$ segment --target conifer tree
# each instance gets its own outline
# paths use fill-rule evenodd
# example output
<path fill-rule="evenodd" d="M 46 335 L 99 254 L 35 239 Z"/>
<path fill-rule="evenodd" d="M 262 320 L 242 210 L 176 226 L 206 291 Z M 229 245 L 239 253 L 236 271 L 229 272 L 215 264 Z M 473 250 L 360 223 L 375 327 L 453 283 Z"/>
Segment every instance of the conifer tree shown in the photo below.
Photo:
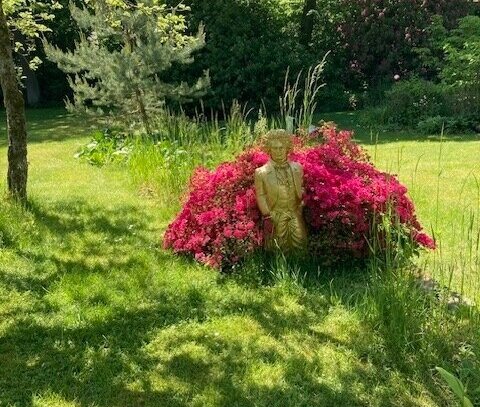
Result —
<path fill-rule="evenodd" d="M 151 122 L 152 114 L 161 109 L 166 99 L 184 100 L 202 95 L 209 83 L 207 72 L 192 85 L 185 83 L 170 84 L 166 77 L 169 68 L 175 63 L 184 64 L 193 62 L 193 53 L 204 45 L 204 34 L 201 28 L 196 36 L 188 35 L 184 13 L 189 9 L 182 5 L 169 9 L 163 0 L 144 0 L 133 2 L 121 0 L 97 0 L 85 4 L 83 9 L 71 4 L 70 9 L 80 31 L 80 39 L 76 42 L 74 50 L 64 51 L 44 41 L 45 50 L 47 57 L 58 64 L 59 68 L 70 75 L 69 82 L 74 94 L 73 101 L 66 101 L 69 109 L 103 115 L 108 114 L 130 122 L 141 121 L 147 133 L 151 134 Z"/>

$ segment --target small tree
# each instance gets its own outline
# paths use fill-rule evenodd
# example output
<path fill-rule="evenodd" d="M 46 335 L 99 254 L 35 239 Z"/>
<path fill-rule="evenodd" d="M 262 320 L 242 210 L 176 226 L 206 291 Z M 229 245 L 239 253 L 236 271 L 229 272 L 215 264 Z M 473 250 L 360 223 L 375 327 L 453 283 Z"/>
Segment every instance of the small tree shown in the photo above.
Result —
<path fill-rule="evenodd" d="M 54 18 L 48 11 L 60 7 L 57 2 L 26 1 L 0 0 L 0 80 L 7 117 L 8 149 L 8 159 L 7 182 L 9 194 L 14 198 L 24 203 L 27 196 L 28 163 L 27 158 L 27 139 L 24 101 L 20 86 L 21 67 L 15 64 L 14 54 L 23 58 L 28 57 L 35 48 L 35 40 L 41 32 L 50 30 L 41 22 Z M 37 58 L 32 58 L 29 62 L 31 68 L 35 68 L 41 61 Z"/>
<path fill-rule="evenodd" d="M 19 89 L 10 40 L 10 33 L 7 24 L 7 20 L 3 10 L 2 0 L 0 0 L 0 78 L 7 115 L 8 149 L 8 159 L 7 182 L 9 193 L 15 198 L 21 201 L 26 201 L 26 192 L 28 168 L 27 157 L 27 147 L 26 124 L 23 95 Z"/>
<path fill-rule="evenodd" d="M 193 52 L 204 46 L 204 35 L 201 28 L 196 36 L 188 36 L 185 19 L 183 13 L 189 9 L 181 4 L 174 8 L 169 8 L 160 0 L 145 0 L 132 3 L 121 0 L 98 0 L 83 8 L 70 5 L 72 15 L 80 30 L 80 40 L 76 43 L 75 50 L 65 52 L 44 41 L 45 51 L 48 58 L 57 63 L 62 70 L 70 74 L 69 83 L 74 92 L 74 102 L 67 101 L 67 107 L 71 110 L 101 114 L 112 114 L 120 118 L 134 123 L 139 117 L 147 133 L 151 135 L 151 114 L 162 108 L 166 98 L 183 100 L 202 95 L 208 83 L 207 72 L 191 86 L 186 83 L 169 84 L 165 75 L 174 63 L 185 64 L 193 62 Z"/>

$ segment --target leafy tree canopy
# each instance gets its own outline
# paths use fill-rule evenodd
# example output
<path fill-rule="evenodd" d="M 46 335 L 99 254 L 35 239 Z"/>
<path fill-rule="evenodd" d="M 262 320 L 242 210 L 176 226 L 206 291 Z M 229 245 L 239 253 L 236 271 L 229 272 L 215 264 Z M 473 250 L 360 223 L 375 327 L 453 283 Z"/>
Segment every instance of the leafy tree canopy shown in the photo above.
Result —
<path fill-rule="evenodd" d="M 3 0 L 2 4 L 4 12 L 7 18 L 8 27 L 12 37 L 14 51 L 17 56 L 21 56 L 28 59 L 30 69 L 36 69 L 41 62 L 39 56 L 32 56 L 37 47 L 37 40 L 41 34 L 52 30 L 44 23 L 55 19 L 54 11 L 62 8 L 62 5 L 56 0 Z"/>
<path fill-rule="evenodd" d="M 445 42 L 444 49 L 446 55 L 445 65 L 441 73 L 441 77 L 445 83 L 452 85 L 480 86 L 480 17 L 474 16 L 467 16 L 460 20 L 459 28 L 453 30 Z"/>

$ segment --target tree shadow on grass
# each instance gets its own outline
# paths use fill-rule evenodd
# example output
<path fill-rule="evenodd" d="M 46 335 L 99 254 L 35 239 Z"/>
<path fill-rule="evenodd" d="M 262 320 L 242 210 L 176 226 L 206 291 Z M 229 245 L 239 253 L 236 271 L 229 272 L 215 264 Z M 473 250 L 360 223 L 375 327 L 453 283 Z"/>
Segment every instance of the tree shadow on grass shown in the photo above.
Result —
<path fill-rule="evenodd" d="M 342 129 L 354 131 L 355 140 L 365 145 L 385 144 L 397 142 L 413 141 L 420 142 L 430 142 L 434 141 L 438 142 L 441 140 L 440 133 L 436 134 L 428 135 L 423 134 L 414 128 L 410 129 L 390 129 L 385 126 L 372 126 L 362 123 L 361 111 L 355 112 L 344 112 L 322 113 L 318 113 L 318 120 L 333 121 Z M 468 142 L 469 141 L 480 141 L 480 133 L 468 132 L 470 133 L 461 133 L 451 134 L 445 133 L 442 138 L 443 141 Z"/>
<path fill-rule="evenodd" d="M 80 406 L 186 406 L 191 404 L 241 406 L 367 406 L 371 400 L 368 394 L 369 386 L 390 387 L 391 372 L 399 377 L 389 358 L 368 344 L 371 338 L 361 325 L 353 329 L 348 319 L 339 327 L 329 326 L 339 323 L 332 315 L 342 305 L 332 303 L 332 288 L 320 285 L 316 289 L 310 288 L 301 295 L 286 295 L 286 299 L 295 301 L 294 306 L 286 308 L 282 297 L 285 293 L 266 286 L 258 292 L 258 301 L 230 297 L 213 309 L 207 292 L 191 287 L 173 298 L 162 290 L 157 290 L 148 304 L 113 307 L 107 316 L 86 320 L 79 319 L 78 324 L 55 322 L 59 309 L 45 309 L 17 321 L 0 340 L 0 388 L 5 389 L 0 403 L 33 406 L 32 395 L 56 394 L 68 401 L 74 401 Z M 380 405 L 391 405 L 398 395 L 386 390 L 376 398 Z M 345 282 L 336 286 L 336 301 L 351 289 Z M 333 330 L 348 330 L 348 335 L 339 335 Z M 414 391 L 407 386 L 402 391 Z"/>
<path fill-rule="evenodd" d="M 218 298 L 208 290 L 222 290 L 222 283 L 214 287 L 187 285 L 144 287 L 139 303 L 111 303 L 99 293 L 80 303 L 40 301 L 62 276 L 71 275 L 84 279 L 96 273 L 108 282 L 111 270 L 130 272 L 136 269 L 147 270 L 165 263 L 170 256 L 152 246 L 151 216 L 137 208 L 126 206 L 110 210 L 82 201 L 61 202 L 46 208 L 33 204 L 30 209 L 42 232 L 38 246 L 12 246 L 19 256 L 44 267 L 28 273 L 0 273 L 0 282 L 14 290 L 33 293 L 39 299 L 31 314 L 18 315 L 0 340 L 0 405 L 34 406 L 32 395 L 56 394 L 81 406 L 184 406 L 192 404 L 240 406 L 345 406 L 368 406 L 368 387 L 380 385 L 386 388 L 390 386 L 389 372 L 407 375 L 429 365 L 421 358 L 405 361 L 414 365 L 406 370 L 394 360 L 415 351 L 415 347 L 400 355 L 370 346 L 369 328 L 355 330 L 347 339 L 327 329 L 329 324 L 339 324 L 338 320 L 330 319 L 332 311 L 344 307 L 347 311 L 355 305 L 354 295 L 365 282 L 365 274 L 357 273 L 339 275 L 321 274 L 315 284 L 290 291 L 270 285 L 244 284 L 243 289 L 252 295 Z M 446 359 L 441 351 L 451 352 L 451 346 L 439 333 L 431 361 Z M 380 405 L 390 405 L 396 396 L 386 393 L 377 397 Z M 379 348 L 389 341 L 389 330 L 376 329 L 381 337 Z M 78 320 L 73 323 L 69 312 L 62 313 L 64 307 L 78 308 Z M 427 378 L 422 387 L 435 395 L 436 389 Z M 349 329 L 348 319 L 341 328 Z M 94 316 L 97 309 L 105 313 Z M 222 277 L 219 281 L 233 282 Z"/>
<path fill-rule="evenodd" d="M 53 205 L 49 206 L 47 210 L 34 201 L 30 202 L 28 208 L 38 222 L 58 235 L 79 234 L 83 234 L 87 232 L 102 233 L 106 234 L 112 239 L 127 236 L 135 236 L 143 242 L 145 241 L 144 234 L 139 234 L 135 235 L 135 231 L 144 232 L 149 230 L 148 225 L 152 218 L 147 212 L 139 209 L 132 205 L 119 206 L 112 209 L 108 209 L 103 206 L 96 206 L 89 203 L 85 200 L 76 199 L 69 201 L 61 201 Z"/>
<path fill-rule="evenodd" d="M 474 332 L 478 316 L 465 318 L 441 307 L 445 306 L 420 288 L 414 276 L 410 274 L 391 278 L 382 277 L 380 281 L 374 277 L 371 271 L 350 271 L 346 270 L 322 272 L 310 278 L 298 279 L 298 274 L 282 276 L 288 284 L 299 288 L 298 311 L 291 315 L 271 311 L 267 303 L 273 301 L 265 299 L 257 302 L 234 301 L 227 305 L 233 309 L 241 309 L 245 314 L 254 317 L 273 338 L 281 338 L 292 329 L 306 338 L 314 338 L 319 342 L 326 341 L 331 344 L 354 352 L 360 360 L 369 360 L 379 372 L 385 369 L 385 377 L 376 377 L 377 383 L 388 383 L 387 377 L 393 372 L 401 377 L 416 379 L 433 400 L 444 403 L 447 397 L 443 389 L 436 381 L 432 369 L 436 366 L 444 366 L 451 367 L 458 356 L 458 350 L 464 342 L 471 344 L 472 348 L 480 351 L 480 334 Z M 365 329 L 363 333 L 355 333 L 348 339 L 338 337 L 317 329 L 318 322 L 327 317 L 331 310 L 340 307 L 356 315 Z M 468 373 L 473 383 L 479 382 L 474 376 L 480 377 L 480 371 L 477 367 L 476 372 Z M 342 320 L 332 320 L 332 324 L 342 326 Z M 249 279 L 243 280 L 240 276 L 239 283 L 249 285 Z M 386 396 L 385 406 L 393 401 Z M 348 324 L 342 327 L 348 331 Z"/>
<path fill-rule="evenodd" d="M 150 214 L 132 206 L 121 206 L 111 209 L 90 204 L 85 201 L 75 200 L 73 201 L 64 201 L 45 207 L 33 202 L 29 204 L 28 211 L 32 214 L 37 228 L 35 236 L 27 237 L 28 243 L 12 238 L 5 242 L 6 247 L 14 251 L 19 259 L 26 260 L 31 266 L 24 270 L 11 270 L 8 266 L 4 269 L 0 268 L 0 281 L 19 291 L 29 291 L 42 297 L 50 286 L 62 276 L 67 274 L 90 275 L 94 273 L 109 273 L 113 271 L 144 269 L 148 267 L 150 261 L 161 261 L 167 254 L 158 250 L 158 246 L 152 239 L 156 231 L 150 226 L 153 222 Z"/>
<path fill-rule="evenodd" d="M 185 330 L 174 336 L 178 346 L 169 358 L 156 360 L 162 367 L 157 371 L 157 375 L 168 374 L 169 378 L 191 386 L 195 390 L 186 396 L 190 398 L 203 394 L 212 387 L 218 391 L 219 405 L 232 406 L 283 406 L 287 405 L 302 406 L 341 406 L 346 405 L 353 406 L 364 405 L 349 385 L 360 376 L 354 371 L 338 374 L 339 387 L 322 380 L 324 366 L 319 359 L 293 349 L 286 353 L 281 342 L 275 343 L 271 348 L 251 345 L 251 343 L 226 339 L 221 336 L 205 335 L 205 331 Z M 192 344 L 203 351 L 208 359 L 199 359 L 193 354 L 188 352 L 188 347 Z M 257 340 L 261 341 L 262 337 L 253 336 L 253 344 Z M 167 337 L 165 347 L 170 347 Z"/>
<path fill-rule="evenodd" d="M 76 328 L 52 327 L 36 323 L 33 318 L 20 322 L 0 339 L 0 386 L 3 390 L 0 405 L 18 404 L 24 406 L 32 405 L 32 395 L 50 391 L 61 395 L 69 400 L 75 400 L 83 406 L 91 405 L 104 406 L 117 405 L 122 402 L 121 395 L 129 392 L 125 387 L 124 379 L 133 380 L 139 368 L 140 373 L 149 369 L 151 365 L 138 350 L 148 338 L 148 332 L 153 328 L 164 327 L 186 319 L 203 319 L 203 309 L 197 306 L 194 310 L 185 307 L 159 302 L 156 306 L 141 310 L 118 310 L 105 320 L 94 322 L 90 321 L 84 326 Z"/>
<path fill-rule="evenodd" d="M 302 349 L 289 348 L 279 336 L 274 340 L 270 338 L 271 325 L 264 328 L 257 309 L 236 315 L 227 311 L 225 316 L 210 319 L 204 300 L 188 293 L 183 300 L 173 302 L 159 296 L 155 304 L 143 309 L 117 309 L 106 319 L 80 323 L 74 327 L 41 323 L 34 316 L 18 321 L 0 340 L 0 388 L 4 389 L 0 405 L 18 404 L 24 406 L 33 406 L 32 395 L 56 394 L 81 406 L 187 406 L 195 398 L 207 397 L 213 392 L 220 405 L 237 406 L 283 406 L 364 405 L 350 385 L 364 376 L 366 372 L 359 366 L 337 375 L 338 386 L 322 381 L 322 360 L 311 355 L 306 347 L 295 339 L 291 344 Z M 256 369 L 263 367 L 274 371 L 278 365 L 283 379 L 270 383 L 256 377 Z M 281 318 L 273 295 L 269 301 L 264 301 L 261 314 L 269 315 L 275 320 Z M 230 328 L 236 329 L 253 322 L 254 332 L 236 337 L 229 333 Z M 313 320 L 310 314 L 300 330 L 295 323 L 288 329 L 295 334 L 301 334 Z M 334 339 L 325 334 L 313 339 L 332 344 Z M 203 351 L 203 358 L 188 350 L 190 346 Z M 216 321 L 221 321 L 221 328 L 215 326 Z M 220 335 L 213 334 L 219 328 Z M 203 405 L 210 405 L 206 399 Z"/>
<path fill-rule="evenodd" d="M 276 292 L 265 292 L 267 286 L 257 292 L 259 300 L 252 302 L 233 299 L 213 307 L 208 293 L 191 285 L 172 296 L 168 292 L 171 288 L 155 288 L 139 303 L 115 305 L 97 296 L 92 297 L 92 301 L 79 304 L 39 301 L 29 314 L 18 315 L 0 340 L 0 405 L 34 406 L 33 394 L 41 397 L 53 394 L 82 406 L 187 406 L 194 401 L 209 406 L 209 396 L 214 397 L 220 405 L 236 406 L 333 405 L 365 405 L 350 385 L 366 374 L 359 366 L 337 375 L 338 385 L 322 381 L 322 372 L 319 359 L 313 359 L 296 338 L 291 345 L 302 347 L 302 351 L 289 350 L 282 337 L 288 334 L 301 337 L 309 336 L 315 341 L 341 346 L 346 346 L 329 334 L 312 330 L 311 325 L 324 319 L 326 304 L 321 297 L 311 298 L 307 306 L 314 311 L 308 312 L 301 308 L 285 313 Z M 32 208 L 35 217 L 49 233 L 55 244 L 51 255 L 48 250 L 35 251 L 18 247 L 18 253 L 37 264 L 44 262 L 52 265 L 52 274 L 0 275 L 2 282 L 18 291 L 33 292 L 40 300 L 58 279 L 67 273 L 87 276 L 93 273 L 106 273 L 113 267 L 124 268 L 126 263 L 112 261 L 119 254 L 113 251 L 105 264 L 92 267 L 81 259 L 68 262 L 62 259 L 77 253 L 77 242 L 73 236 L 108 232 L 107 236 L 136 240 L 137 236 L 129 236 L 132 223 L 139 232 L 141 241 L 148 243 L 148 219 L 140 212 L 117 221 L 115 215 L 98 212 L 94 206 L 74 204 L 74 209 L 56 206 L 48 209 Z M 254 377 L 257 363 L 269 370 L 278 365 L 282 375 L 282 380 L 269 383 Z M 89 309 L 79 309 L 77 323 L 62 318 L 62 307 L 82 306 Z M 227 336 L 231 325 L 245 326 L 247 338 L 242 341 Z M 225 320 L 224 330 L 219 337 L 211 335 L 216 328 L 210 321 Z M 192 345 L 205 350 L 206 358 L 200 359 L 186 348 Z M 108 312 L 99 317 L 91 316 L 97 306 L 109 306 Z M 170 347 L 167 357 L 155 355 L 158 349 Z M 247 323 L 253 323 L 258 332 L 249 334 Z M 260 344 L 273 338 L 275 346 Z M 140 263 L 132 266 L 146 267 Z"/>
<path fill-rule="evenodd" d="M 96 119 L 76 117 L 68 112 L 63 108 L 41 108 L 37 109 L 27 109 L 27 129 L 28 143 L 32 144 L 48 142 L 56 142 L 83 137 L 93 132 L 100 125 Z M 0 109 L 0 134 L 6 134 L 6 115 L 4 109 Z M 8 142 L 6 137 L 0 137 L 0 147 L 6 147 Z"/>

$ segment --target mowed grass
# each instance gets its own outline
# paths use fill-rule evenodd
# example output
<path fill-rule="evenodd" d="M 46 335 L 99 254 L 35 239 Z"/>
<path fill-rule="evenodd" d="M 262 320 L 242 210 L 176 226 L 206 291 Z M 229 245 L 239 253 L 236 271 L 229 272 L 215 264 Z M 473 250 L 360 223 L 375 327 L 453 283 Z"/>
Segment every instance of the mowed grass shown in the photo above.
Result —
<path fill-rule="evenodd" d="M 448 311 L 444 305 L 419 291 L 407 274 L 381 276 L 343 270 L 333 273 L 321 273 L 318 279 L 306 279 L 249 264 L 240 275 L 226 276 L 164 251 L 161 247 L 162 234 L 179 205 L 179 199 L 169 201 L 145 196 L 125 167 L 96 168 L 72 158 L 79 147 L 88 141 L 88 125 L 57 110 L 30 111 L 30 204 L 26 212 L 1 201 L 0 216 L 0 406 L 391 406 L 455 406 L 454 398 L 433 370 L 439 364 L 460 376 L 467 384 L 472 399 L 480 402 L 480 394 L 474 390 L 480 385 L 480 338 L 476 310 Z M 380 167 L 398 172 L 414 198 L 420 219 L 427 227 L 434 226 L 445 250 L 443 262 L 452 261 L 465 249 L 460 232 L 465 207 L 478 209 L 474 196 L 480 163 L 478 140 L 470 139 L 452 142 L 396 140 L 378 144 L 376 161 Z M 0 145 L 0 168 L 6 168 L 6 144 Z M 455 271 L 459 285 L 463 270 L 457 265 Z M 373 157 L 375 147 L 366 145 Z M 449 228 L 458 230 L 452 237 Z"/>
<path fill-rule="evenodd" d="M 409 194 L 415 205 L 418 217 L 427 232 L 436 238 L 439 249 L 431 253 L 424 253 L 421 260 L 427 263 L 426 267 L 431 275 L 458 291 L 477 299 L 480 304 L 480 254 L 479 250 L 480 238 L 480 134 L 467 134 L 422 136 L 408 130 L 398 131 L 371 130 L 357 124 L 358 115 L 354 113 L 329 114 L 326 119 L 336 121 L 343 127 L 353 129 L 357 139 L 368 151 L 373 162 L 381 169 L 397 176 L 403 184 L 408 187 Z"/>

